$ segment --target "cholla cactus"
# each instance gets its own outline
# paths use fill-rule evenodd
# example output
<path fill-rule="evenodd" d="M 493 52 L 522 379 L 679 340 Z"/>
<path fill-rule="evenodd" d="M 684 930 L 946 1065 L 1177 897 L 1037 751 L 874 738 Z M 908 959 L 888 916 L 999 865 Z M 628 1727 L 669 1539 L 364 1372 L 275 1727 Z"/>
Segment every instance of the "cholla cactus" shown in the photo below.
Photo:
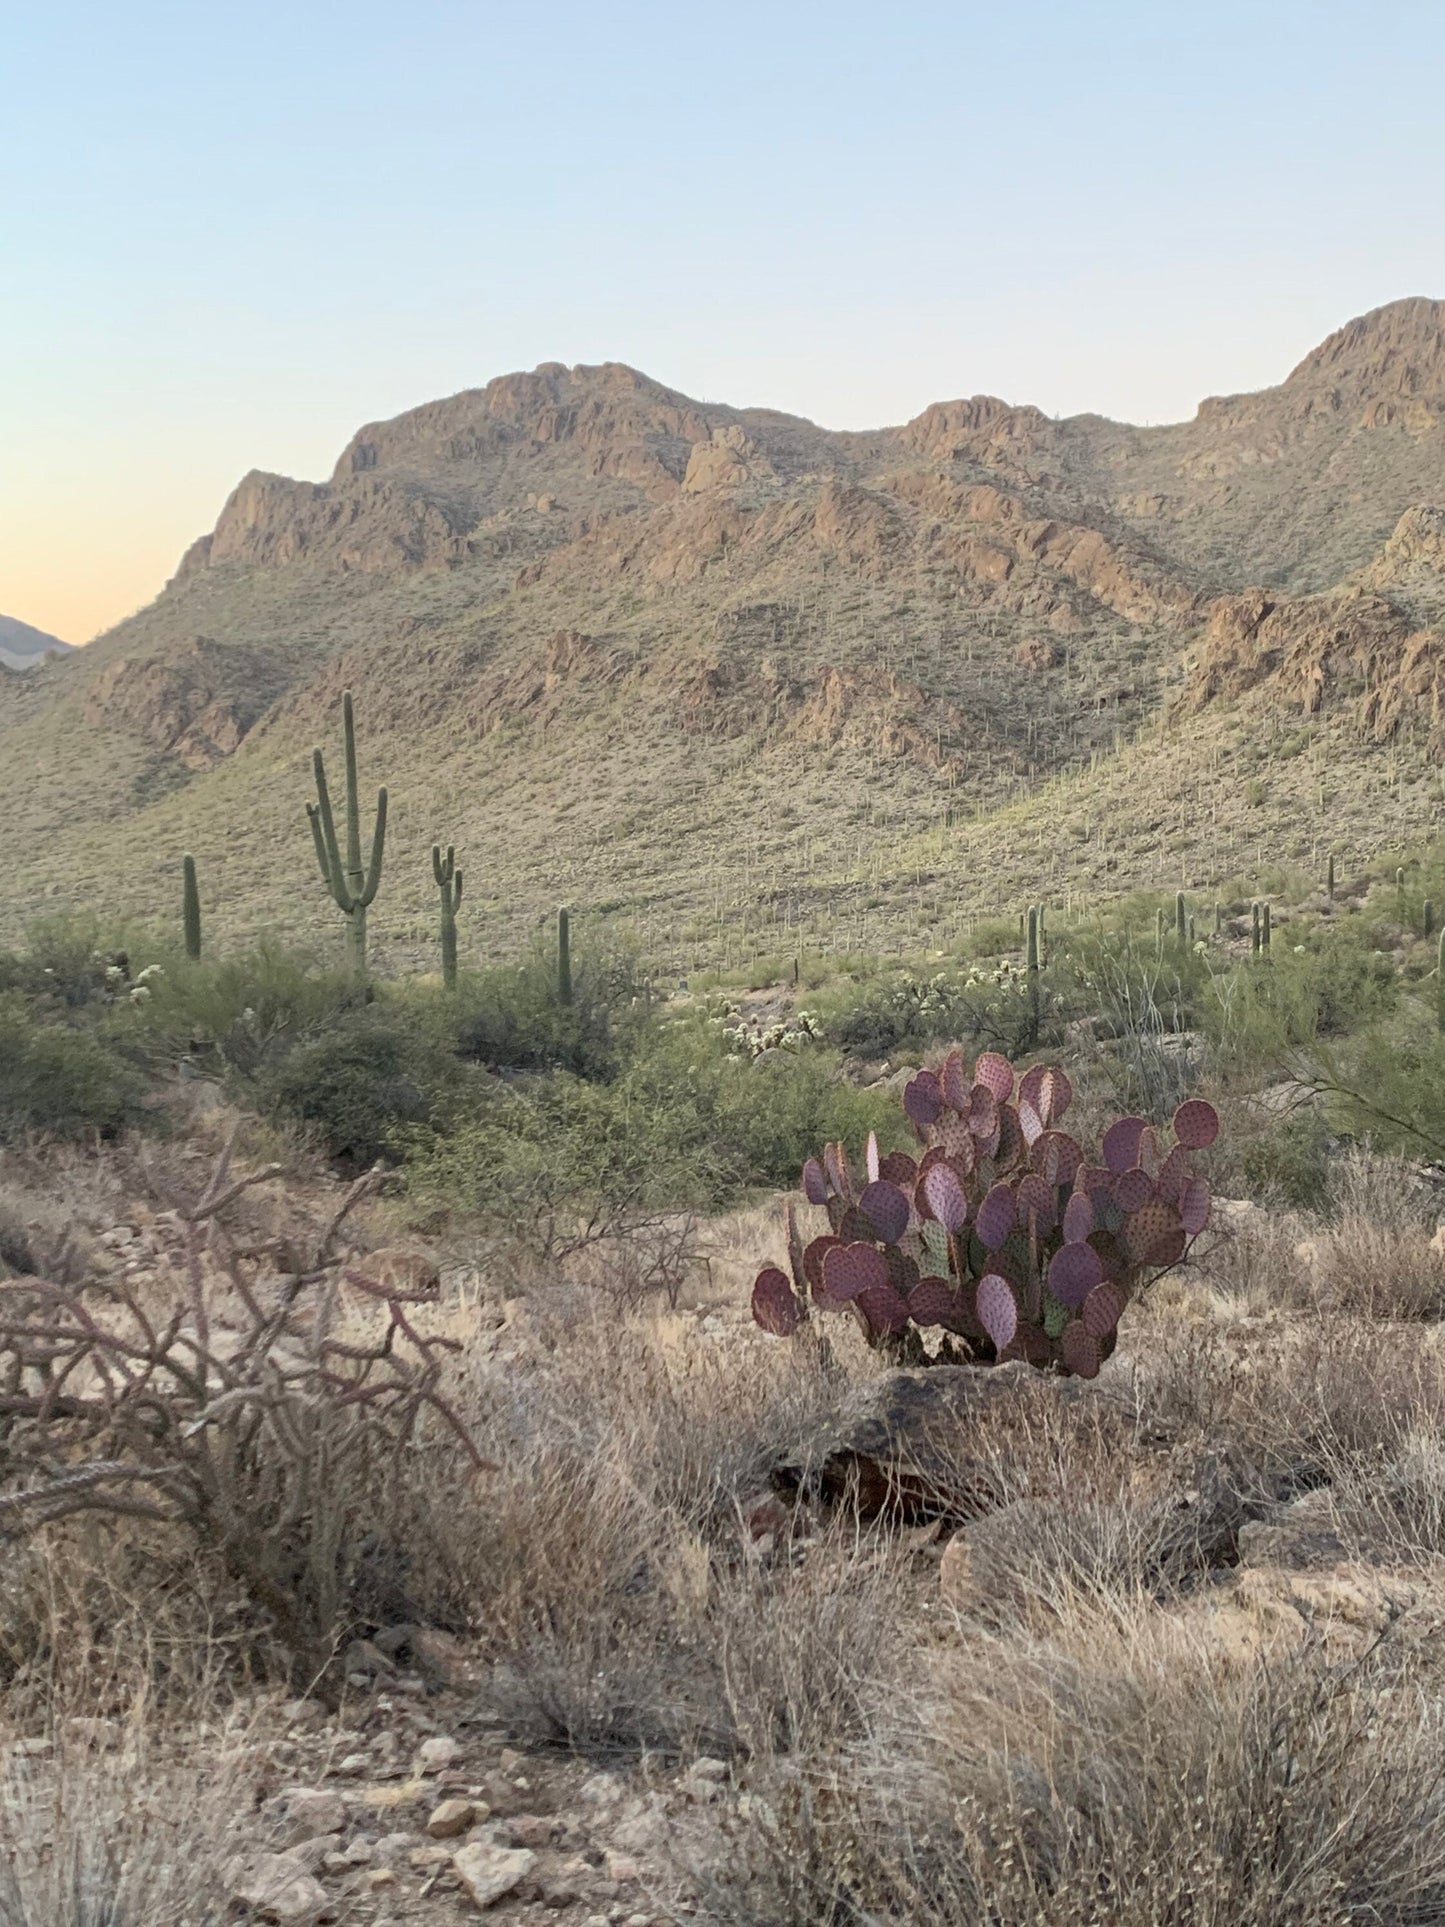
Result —
<path fill-rule="evenodd" d="M 821 1025 L 815 1014 L 799 1009 L 787 1021 L 777 1021 L 767 1026 L 745 1023 L 738 1014 L 736 1006 L 732 1006 L 725 1017 L 713 1021 L 722 1023 L 724 1040 L 729 1044 L 729 1055 L 744 1061 L 754 1061 L 769 1050 L 796 1050 L 821 1035 Z"/>
<path fill-rule="evenodd" d="M 941 1328 L 939 1358 L 989 1363 L 1021 1358 L 1038 1368 L 1092 1378 L 1114 1348 L 1123 1308 L 1150 1277 L 1181 1262 L 1210 1217 L 1211 1190 L 1191 1169 L 1190 1153 L 1214 1142 L 1219 1118 L 1207 1102 L 1189 1099 L 1173 1115 L 1174 1146 L 1165 1153 L 1153 1128 L 1138 1116 L 1119 1118 L 1103 1136 L 1100 1162 L 1090 1164 L 1079 1141 L 1057 1127 L 1073 1096 L 1069 1079 L 1060 1069 L 1035 1065 L 1020 1078 L 1000 1053 L 984 1052 L 970 1073 L 956 1048 L 937 1070 L 921 1070 L 906 1087 L 903 1105 L 923 1148 L 918 1159 L 898 1151 L 881 1158 L 872 1136 L 858 1180 L 841 1143 L 805 1164 L 801 1186 L 809 1203 L 826 1211 L 830 1230 L 804 1246 L 789 1208 L 790 1277 L 774 1265 L 761 1270 L 751 1296 L 755 1322 L 778 1336 L 792 1335 L 815 1310 L 852 1312 L 871 1343 L 917 1363 L 930 1362 L 920 1332 Z"/>

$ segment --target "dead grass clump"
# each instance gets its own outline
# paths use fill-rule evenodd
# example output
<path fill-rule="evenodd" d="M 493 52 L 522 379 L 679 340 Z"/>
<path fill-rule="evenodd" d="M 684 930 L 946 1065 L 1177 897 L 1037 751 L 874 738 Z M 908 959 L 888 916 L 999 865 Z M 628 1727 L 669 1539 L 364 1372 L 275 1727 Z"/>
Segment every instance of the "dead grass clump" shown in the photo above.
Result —
<path fill-rule="evenodd" d="M 866 1741 L 804 1771 L 763 1780 L 708 1893 L 714 1920 L 816 1927 L 846 1918 L 917 1924 L 988 1921 L 991 1927 L 1344 1927 L 1345 1923 L 1437 1920 L 1445 1896 L 1444 1771 L 1440 1704 L 1372 1659 L 1347 1667 L 1330 1666 L 1317 1651 L 1233 1664 L 1170 1616 L 1139 1608 L 1102 1615 L 1079 1610 L 1054 1641 L 978 1634 L 930 1667 L 930 1682 L 887 1703 Z"/>
<path fill-rule="evenodd" d="M 51 1737 L 31 1738 L 0 1730 L 0 1927 L 196 1927 L 225 1918 L 228 1902 L 227 1863 L 254 1833 L 259 1754 L 244 1727 L 214 1722 L 164 1739 L 142 1705 L 123 1722 L 83 1718 L 61 1723 Z"/>

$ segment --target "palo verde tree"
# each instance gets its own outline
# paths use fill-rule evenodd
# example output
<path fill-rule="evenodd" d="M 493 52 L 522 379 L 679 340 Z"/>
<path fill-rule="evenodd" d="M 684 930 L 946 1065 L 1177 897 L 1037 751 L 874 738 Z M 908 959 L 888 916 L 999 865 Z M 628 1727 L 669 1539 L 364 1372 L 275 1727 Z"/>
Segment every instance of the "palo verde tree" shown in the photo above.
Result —
<path fill-rule="evenodd" d="M 362 865 L 356 750 L 352 695 L 349 690 L 343 694 L 344 759 L 346 791 L 345 854 L 339 846 L 321 748 L 313 751 L 313 766 L 318 802 L 306 806 L 322 879 L 347 922 L 347 954 L 355 975 L 366 975 L 366 913 L 377 895 L 383 858 L 388 799 L 385 787 L 378 791 L 370 860 Z"/>

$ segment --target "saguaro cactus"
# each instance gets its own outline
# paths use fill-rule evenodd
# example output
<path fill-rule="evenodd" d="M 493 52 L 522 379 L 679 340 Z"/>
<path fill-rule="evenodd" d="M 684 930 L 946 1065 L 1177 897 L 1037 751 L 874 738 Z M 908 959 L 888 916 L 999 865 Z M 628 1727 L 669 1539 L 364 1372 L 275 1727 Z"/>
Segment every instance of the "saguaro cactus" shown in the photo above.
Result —
<path fill-rule="evenodd" d="M 1184 891 L 1177 891 L 1175 897 L 1175 921 L 1176 937 L 1182 947 L 1187 941 L 1187 906 Z"/>
<path fill-rule="evenodd" d="M 1257 956 L 1261 949 L 1262 928 L 1260 903 L 1257 899 L 1251 905 L 1251 946 L 1252 954 Z"/>
<path fill-rule="evenodd" d="M 557 915 L 557 992 L 559 1004 L 570 1006 L 573 999 L 570 947 L 570 916 L 567 908 L 560 908 Z"/>
<path fill-rule="evenodd" d="M 343 694 L 343 723 L 346 794 L 345 857 L 339 847 L 321 748 L 313 751 L 313 768 L 318 802 L 306 805 L 322 879 L 347 921 L 347 951 L 352 970 L 359 976 L 365 975 L 367 911 L 377 895 L 383 859 L 388 797 L 384 787 L 378 791 L 370 860 L 365 866 L 362 860 L 353 703 L 350 691 Z"/>
<path fill-rule="evenodd" d="M 1336 862 L 1334 852 L 1329 852 L 1327 863 L 1326 892 L 1328 904 L 1332 906 L 1335 900 L 1336 880 Z"/>
<path fill-rule="evenodd" d="M 457 981 L 457 946 L 456 913 L 462 896 L 463 872 L 456 866 L 454 846 L 448 845 L 444 857 L 440 845 L 432 845 L 432 865 L 440 899 L 440 932 L 443 982 L 446 989 L 455 990 Z"/>
<path fill-rule="evenodd" d="M 196 865 L 193 856 L 189 853 L 183 856 L 183 922 L 185 953 L 190 961 L 199 961 L 202 953 L 202 924 Z"/>
<path fill-rule="evenodd" d="M 1261 947 L 1264 952 L 1268 952 L 1271 945 L 1271 907 L 1269 902 L 1265 901 L 1262 906 L 1261 915 Z"/>
<path fill-rule="evenodd" d="M 1032 975 L 1036 975 L 1040 967 L 1040 911 L 1032 906 L 1027 912 L 1027 935 L 1026 964 L 1028 972 Z"/>

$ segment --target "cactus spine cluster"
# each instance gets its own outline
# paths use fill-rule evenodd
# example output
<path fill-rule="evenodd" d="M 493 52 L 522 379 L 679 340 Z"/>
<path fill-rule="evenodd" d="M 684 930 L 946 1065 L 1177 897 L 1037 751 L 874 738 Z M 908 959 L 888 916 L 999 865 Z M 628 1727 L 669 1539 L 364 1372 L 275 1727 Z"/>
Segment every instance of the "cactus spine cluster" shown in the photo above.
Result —
<path fill-rule="evenodd" d="M 570 1006 L 573 1000 L 570 943 L 570 916 L 567 908 L 559 908 L 557 915 L 557 990 L 558 1002 L 564 1006 Z"/>
<path fill-rule="evenodd" d="M 457 945 L 456 912 L 462 896 L 463 875 L 456 865 L 454 846 L 448 845 L 444 856 L 439 845 L 432 845 L 432 867 L 440 898 L 440 934 L 443 983 L 446 990 L 455 990 L 457 982 Z"/>
<path fill-rule="evenodd" d="M 383 858 L 387 811 L 387 791 L 383 786 L 378 792 L 369 863 L 362 864 L 359 799 L 352 694 L 348 691 L 343 694 L 344 763 L 346 788 L 345 853 L 339 847 L 321 748 L 313 751 L 313 768 L 318 802 L 306 805 L 322 879 L 347 922 L 347 953 L 353 971 L 359 978 L 366 972 L 366 915 L 378 889 Z"/>
<path fill-rule="evenodd" d="M 202 954 L 202 924 L 196 865 L 193 855 L 188 853 L 183 858 L 183 924 L 185 954 L 190 961 L 199 961 Z"/>

